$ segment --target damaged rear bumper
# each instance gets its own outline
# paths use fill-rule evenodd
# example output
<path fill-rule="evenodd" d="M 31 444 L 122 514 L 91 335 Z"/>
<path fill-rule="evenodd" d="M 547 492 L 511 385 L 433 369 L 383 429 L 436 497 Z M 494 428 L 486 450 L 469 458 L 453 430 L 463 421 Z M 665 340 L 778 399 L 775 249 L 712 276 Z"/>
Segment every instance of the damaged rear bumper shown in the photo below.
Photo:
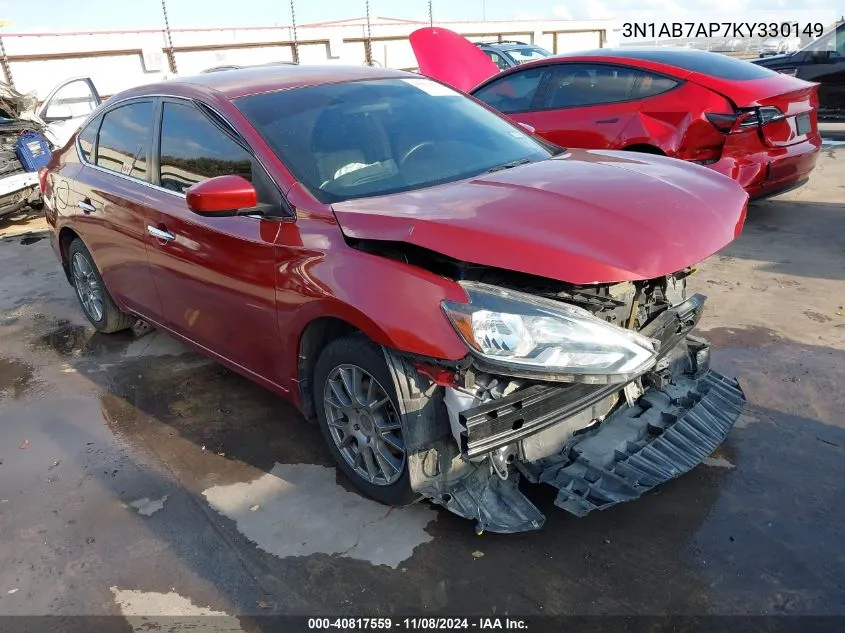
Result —
<path fill-rule="evenodd" d="M 745 397 L 737 382 L 709 368 L 709 343 L 688 333 L 699 319 L 704 298 L 697 296 L 661 314 L 641 331 L 660 342 L 658 362 L 649 372 L 627 385 L 534 384 L 460 412 L 463 431 L 458 442 L 443 427 L 446 407 L 434 386 L 404 381 L 402 388 L 406 406 L 406 438 L 412 489 L 463 517 L 477 520 L 477 531 L 517 532 L 541 528 L 546 518 L 518 488 L 520 478 L 557 487 L 556 505 L 578 517 L 638 498 L 649 490 L 694 468 L 723 441 L 745 406 Z M 393 357 L 393 368 L 398 376 L 402 360 Z"/>

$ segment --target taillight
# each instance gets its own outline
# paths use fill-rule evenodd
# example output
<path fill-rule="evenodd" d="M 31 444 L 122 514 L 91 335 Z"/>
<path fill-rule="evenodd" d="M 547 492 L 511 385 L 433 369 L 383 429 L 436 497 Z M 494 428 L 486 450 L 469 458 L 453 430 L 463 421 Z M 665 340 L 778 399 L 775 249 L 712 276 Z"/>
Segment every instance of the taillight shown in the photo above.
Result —
<path fill-rule="evenodd" d="M 756 108 L 743 108 L 732 114 L 706 113 L 706 117 L 717 130 L 726 134 L 763 126 L 767 124 L 785 119 L 786 115 L 779 109 L 773 106 L 764 106 Z"/>
<path fill-rule="evenodd" d="M 738 127 L 742 129 L 760 126 L 761 127 L 769 123 L 785 119 L 786 115 L 778 108 L 773 106 L 763 106 L 763 107 L 744 110 L 740 111 L 743 113 L 740 118 Z"/>
<path fill-rule="evenodd" d="M 38 170 L 39 178 L 39 184 L 41 193 L 43 196 L 46 192 L 47 178 L 49 173 L 46 167 L 43 167 Z"/>
<path fill-rule="evenodd" d="M 718 130 L 726 134 L 732 131 L 737 120 L 738 114 L 707 113 L 705 115 L 709 122 Z"/>

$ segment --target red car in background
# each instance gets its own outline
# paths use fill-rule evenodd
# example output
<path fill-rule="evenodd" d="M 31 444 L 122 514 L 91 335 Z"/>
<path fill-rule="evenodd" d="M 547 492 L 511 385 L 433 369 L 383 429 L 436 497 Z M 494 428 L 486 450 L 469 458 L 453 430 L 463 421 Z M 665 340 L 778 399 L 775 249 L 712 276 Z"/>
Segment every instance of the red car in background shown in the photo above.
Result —
<path fill-rule="evenodd" d="M 816 163 L 821 144 L 817 123 L 818 84 L 800 80 L 725 55 L 691 49 L 605 49 L 561 55 L 498 72 L 496 65 L 463 36 L 441 28 L 427 28 L 416 31 L 410 38 L 422 73 L 462 90 L 519 122 L 533 127 L 537 134 L 555 144 L 566 147 L 628 150 L 665 155 L 703 164 L 738 181 L 753 199 L 777 194 L 804 184 Z"/>

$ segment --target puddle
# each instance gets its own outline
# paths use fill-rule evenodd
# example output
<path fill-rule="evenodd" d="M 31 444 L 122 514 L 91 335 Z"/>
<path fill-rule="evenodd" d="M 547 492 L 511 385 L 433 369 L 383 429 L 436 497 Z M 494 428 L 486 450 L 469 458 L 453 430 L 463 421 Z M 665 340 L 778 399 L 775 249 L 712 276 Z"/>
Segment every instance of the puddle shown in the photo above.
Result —
<path fill-rule="evenodd" d="M 394 568 L 411 556 L 416 547 L 432 540 L 424 528 L 438 516 L 430 507 L 420 504 L 399 508 L 388 507 L 349 491 L 338 485 L 335 468 L 314 465 L 277 463 L 271 472 L 251 482 L 212 487 L 202 492 L 213 508 L 236 522 L 238 530 L 263 550 L 280 558 L 312 555 L 320 553 L 368 561 L 375 565 L 385 565 Z"/>
<path fill-rule="evenodd" d="M 128 333 L 101 334 L 92 327 L 85 325 L 78 325 L 66 320 L 61 320 L 56 323 L 56 327 L 33 341 L 33 346 L 42 349 L 51 349 L 63 357 L 90 357 L 106 353 L 127 345 L 131 340 L 132 335 Z"/>
<path fill-rule="evenodd" d="M 31 235 L 23 237 L 20 241 L 20 244 L 25 245 L 30 245 L 38 242 L 46 238 L 43 236 L 39 236 Z"/>
<path fill-rule="evenodd" d="M 143 335 L 130 343 L 122 355 L 127 358 L 169 356 L 179 356 L 191 352 L 188 348 L 173 338 L 161 332 L 153 331 Z"/>
<path fill-rule="evenodd" d="M 784 342 L 783 337 L 775 331 L 765 327 L 757 326 L 741 327 L 742 328 L 718 327 L 708 330 L 701 330 L 700 335 L 709 341 L 714 348 L 757 348 L 769 346 Z"/>
<path fill-rule="evenodd" d="M 20 398 L 24 395 L 31 384 L 34 374 L 33 368 L 28 364 L 18 360 L 12 359 L 0 359 L 0 398 L 9 397 L 16 399 Z"/>
<path fill-rule="evenodd" d="M 133 632 L 164 631 L 182 631 L 187 630 L 213 633 L 242 633 L 243 631 L 237 618 L 224 612 L 198 606 L 191 601 L 172 590 L 168 593 L 150 592 L 134 590 L 121 590 L 116 587 L 110 588 L 121 614 L 125 617 Z M 155 617 L 168 618 L 156 623 Z M 215 616 L 212 621 L 208 616 Z"/>
<path fill-rule="evenodd" d="M 163 509 L 166 501 L 169 495 L 165 495 L 159 499 L 150 499 L 146 497 L 129 503 L 132 508 L 136 509 L 139 514 L 143 516 L 150 516 Z"/>
<path fill-rule="evenodd" d="M 713 456 L 704 459 L 702 463 L 706 466 L 717 468 L 733 469 L 737 466 L 725 458 L 721 457 L 711 457 Z"/>

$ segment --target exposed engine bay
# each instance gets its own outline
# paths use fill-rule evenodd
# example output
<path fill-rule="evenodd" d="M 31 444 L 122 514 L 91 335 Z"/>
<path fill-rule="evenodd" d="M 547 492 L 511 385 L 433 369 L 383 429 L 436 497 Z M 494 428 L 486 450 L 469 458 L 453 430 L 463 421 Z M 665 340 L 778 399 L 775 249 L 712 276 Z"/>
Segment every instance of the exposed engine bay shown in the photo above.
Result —
<path fill-rule="evenodd" d="M 556 505 L 578 516 L 636 498 L 655 486 L 692 469 L 722 442 L 744 407 L 745 398 L 737 382 L 709 369 L 709 343 L 691 334 L 702 313 L 705 299 L 701 294 L 686 298 L 686 279 L 695 271 L 691 267 L 661 278 L 634 282 L 580 286 L 457 262 L 405 245 L 381 252 L 461 281 L 528 294 L 582 309 L 599 319 L 647 338 L 653 346 L 653 362 L 643 371 L 597 381 L 593 376 L 503 368 L 476 353 L 468 364 L 451 368 L 436 367 L 386 351 L 404 409 L 403 415 L 412 489 L 461 516 L 477 520 L 477 531 L 516 532 L 540 528 L 546 518 L 518 489 L 520 478 L 557 487 Z"/>
<path fill-rule="evenodd" d="M 26 169 L 19 157 L 17 151 L 18 142 L 22 135 L 29 133 L 43 133 L 47 126 L 35 113 L 37 100 L 34 94 L 22 94 L 4 84 L 0 84 L 0 216 L 8 215 L 31 205 L 37 206 L 41 199 L 37 173 Z"/>

